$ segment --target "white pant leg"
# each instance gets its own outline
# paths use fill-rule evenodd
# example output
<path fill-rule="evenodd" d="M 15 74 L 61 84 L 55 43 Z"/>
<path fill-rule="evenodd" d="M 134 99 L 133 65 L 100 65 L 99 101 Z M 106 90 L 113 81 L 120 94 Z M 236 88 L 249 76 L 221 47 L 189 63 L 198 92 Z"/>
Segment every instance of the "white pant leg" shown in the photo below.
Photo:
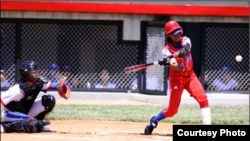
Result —
<path fill-rule="evenodd" d="M 37 99 L 37 101 L 36 99 L 32 106 L 28 114 L 29 116 L 34 117 L 35 117 L 42 112 L 45 111 L 45 108 L 42 104 L 41 99 Z"/>

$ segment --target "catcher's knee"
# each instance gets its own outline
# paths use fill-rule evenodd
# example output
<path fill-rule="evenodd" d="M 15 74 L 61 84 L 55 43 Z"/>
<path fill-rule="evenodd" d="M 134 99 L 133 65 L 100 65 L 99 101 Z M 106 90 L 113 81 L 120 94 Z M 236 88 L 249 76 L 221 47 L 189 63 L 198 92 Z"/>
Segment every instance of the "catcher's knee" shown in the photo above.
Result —
<path fill-rule="evenodd" d="M 42 105 L 46 108 L 44 109 L 48 112 L 51 112 L 53 109 L 56 103 L 55 97 L 51 95 L 43 95 L 42 98 Z"/>

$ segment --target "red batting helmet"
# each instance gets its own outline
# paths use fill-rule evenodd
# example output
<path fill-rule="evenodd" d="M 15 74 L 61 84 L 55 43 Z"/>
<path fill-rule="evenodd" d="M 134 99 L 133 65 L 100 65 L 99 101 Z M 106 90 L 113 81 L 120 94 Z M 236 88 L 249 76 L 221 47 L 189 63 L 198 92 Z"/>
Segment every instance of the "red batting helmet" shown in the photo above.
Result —
<path fill-rule="evenodd" d="M 169 34 L 179 29 L 180 29 L 183 34 L 183 32 L 182 28 L 177 21 L 170 21 L 166 23 L 165 26 L 165 33 L 168 34 Z"/>

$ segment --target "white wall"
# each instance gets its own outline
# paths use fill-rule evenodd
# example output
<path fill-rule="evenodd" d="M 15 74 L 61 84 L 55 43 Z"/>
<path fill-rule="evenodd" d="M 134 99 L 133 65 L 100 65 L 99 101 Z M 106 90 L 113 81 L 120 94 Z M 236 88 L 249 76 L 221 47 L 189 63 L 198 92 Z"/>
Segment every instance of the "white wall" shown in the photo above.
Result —
<path fill-rule="evenodd" d="M 55 12 L 46 12 L 14 11 L 1 11 L 1 18 L 22 18 L 43 19 L 62 19 L 83 20 L 123 20 L 123 40 L 127 40 L 138 41 L 140 40 L 140 35 L 141 21 L 153 21 L 155 17 L 154 15 L 146 15 L 124 14 L 110 14 L 88 13 L 77 13 Z M 249 23 L 249 18 L 226 17 L 204 17 L 184 16 L 170 16 L 170 19 L 173 19 L 182 22 L 215 22 L 234 23 Z"/>

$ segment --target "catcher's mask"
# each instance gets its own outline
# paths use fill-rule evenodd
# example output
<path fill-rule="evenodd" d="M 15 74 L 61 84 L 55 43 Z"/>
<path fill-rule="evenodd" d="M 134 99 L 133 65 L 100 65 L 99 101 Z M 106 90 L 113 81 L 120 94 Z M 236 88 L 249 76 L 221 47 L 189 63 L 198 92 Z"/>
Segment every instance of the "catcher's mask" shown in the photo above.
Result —
<path fill-rule="evenodd" d="M 38 66 L 36 62 L 32 61 L 25 61 L 21 63 L 20 70 L 20 76 L 22 80 L 30 81 L 35 82 L 36 82 L 39 77 L 38 68 Z"/>

